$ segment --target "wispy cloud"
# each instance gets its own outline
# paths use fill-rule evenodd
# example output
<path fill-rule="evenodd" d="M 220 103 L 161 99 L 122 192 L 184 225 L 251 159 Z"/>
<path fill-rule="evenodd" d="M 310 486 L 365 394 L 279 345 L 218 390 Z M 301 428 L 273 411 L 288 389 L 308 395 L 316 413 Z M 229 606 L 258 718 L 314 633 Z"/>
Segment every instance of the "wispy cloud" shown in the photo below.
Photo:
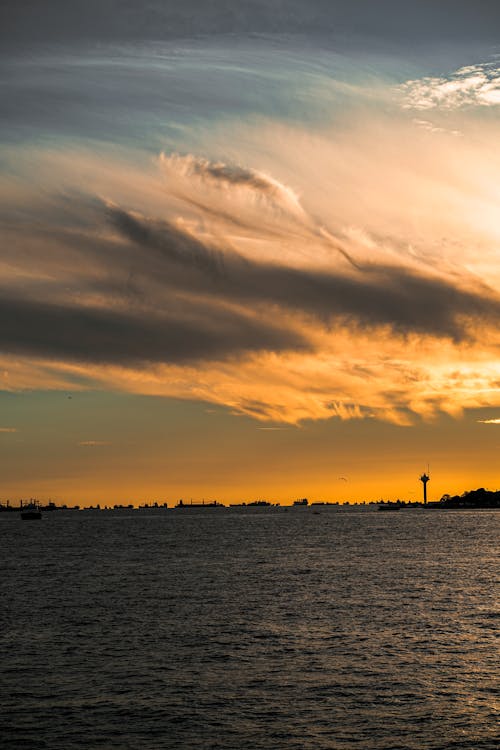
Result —
<path fill-rule="evenodd" d="M 220 161 L 214 162 L 201 157 L 190 154 L 183 156 L 177 154 L 167 155 L 163 152 L 160 157 L 160 162 L 165 170 L 177 172 L 186 177 L 196 177 L 203 181 L 208 182 L 222 190 L 239 190 L 246 191 L 257 199 L 268 201 L 273 207 L 292 213 L 303 219 L 304 212 L 300 204 L 299 198 L 291 188 L 284 185 L 270 175 L 258 170 L 235 164 L 230 164 Z"/>
<path fill-rule="evenodd" d="M 290 428 L 284 427 L 258 427 L 257 429 L 260 431 L 281 431 L 289 429 Z"/>
<path fill-rule="evenodd" d="M 479 423 L 486 424 L 499 424 L 500 426 L 500 418 L 497 418 L 493 419 L 484 419 L 478 420 Z"/>
<path fill-rule="evenodd" d="M 414 119 L 414 122 L 418 127 L 431 133 L 441 134 L 450 134 L 454 136 L 458 137 L 462 135 L 461 131 L 456 129 L 451 130 L 437 125 L 432 122 L 428 120 L 420 119 Z"/>
<path fill-rule="evenodd" d="M 18 431 L 18 429 L 17 428 L 9 427 L 0 427 L 0 433 L 17 433 Z"/>
<path fill-rule="evenodd" d="M 101 447 L 108 446 L 111 444 L 109 441 L 95 440 L 87 440 L 85 441 L 81 441 L 77 444 L 82 447 Z"/>

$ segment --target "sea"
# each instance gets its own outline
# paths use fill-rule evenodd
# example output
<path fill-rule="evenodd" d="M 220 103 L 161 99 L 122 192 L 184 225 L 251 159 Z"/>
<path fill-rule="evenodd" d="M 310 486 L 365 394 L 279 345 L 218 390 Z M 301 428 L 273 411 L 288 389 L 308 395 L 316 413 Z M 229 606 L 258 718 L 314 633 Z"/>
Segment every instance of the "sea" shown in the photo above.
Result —
<path fill-rule="evenodd" d="M 500 513 L 493 511 L 443 511 L 357 512 L 308 507 L 183 510 L 59 511 L 45 514 L 41 521 L 22 522 L 17 513 L 2 513 L 0 519 L 1 601 L 1 691 L 0 746 L 9 750 L 353 750 L 496 750 L 500 747 L 499 570 Z"/>

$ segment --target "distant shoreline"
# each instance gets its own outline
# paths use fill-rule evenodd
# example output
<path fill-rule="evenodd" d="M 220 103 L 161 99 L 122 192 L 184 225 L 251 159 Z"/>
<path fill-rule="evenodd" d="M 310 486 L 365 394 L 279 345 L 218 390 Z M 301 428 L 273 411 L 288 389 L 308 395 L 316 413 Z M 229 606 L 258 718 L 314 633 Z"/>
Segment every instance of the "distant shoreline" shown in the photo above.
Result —
<path fill-rule="evenodd" d="M 118 512 L 130 511 L 137 513 L 148 511 L 161 512 L 170 511 L 180 515 L 206 514 L 208 512 L 256 512 L 260 513 L 279 512 L 292 512 L 296 514 L 318 514 L 324 512 L 336 513 L 371 512 L 383 512 L 387 513 L 415 511 L 465 511 L 500 510 L 500 492 L 476 491 L 459 496 L 445 496 L 439 501 L 420 502 L 410 501 L 376 501 L 357 503 L 324 502 L 320 501 L 299 505 L 295 504 L 285 505 L 260 501 L 225 504 L 217 501 L 202 503 L 178 503 L 170 506 L 167 502 L 137 505 L 131 504 L 72 506 L 65 504 L 58 505 L 52 502 L 47 504 L 37 503 L 42 513 L 47 514 L 65 512 Z M 10 502 L 0 502 L 0 517 L 4 515 L 20 514 L 27 501 L 20 504 L 10 504 Z"/>
<path fill-rule="evenodd" d="M 372 510 L 397 511 L 416 509 L 427 510 L 461 510 L 500 509 L 500 491 L 494 491 L 478 488 L 456 496 L 443 495 L 439 501 L 387 501 L 382 500 L 357 503 L 322 501 L 310 501 L 306 498 L 293 501 L 293 504 L 286 505 L 261 499 L 252 501 L 225 504 L 216 500 L 188 501 L 181 499 L 172 506 L 165 502 L 144 503 L 137 506 L 132 503 L 107 505 L 98 504 L 85 506 L 62 504 L 58 505 L 51 501 L 45 504 L 31 497 L 29 501 L 20 501 L 18 505 L 11 505 L 10 501 L 0 502 L 0 513 L 21 512 L 22 508 L 27 502 L 36 503 L 42 512 L 51 512 L 63 510 L 79 511 L 84 510 L 94 511 L 125 510 L 175 510 L 181 513 L 188 511 L 192 512 L 214 510 L 233 510 L 247 509 L 263 511 L 292 509 L 296 512 L 320 512 L 320 508 L 340 511 L 353 510 L 368 511 Z"/>

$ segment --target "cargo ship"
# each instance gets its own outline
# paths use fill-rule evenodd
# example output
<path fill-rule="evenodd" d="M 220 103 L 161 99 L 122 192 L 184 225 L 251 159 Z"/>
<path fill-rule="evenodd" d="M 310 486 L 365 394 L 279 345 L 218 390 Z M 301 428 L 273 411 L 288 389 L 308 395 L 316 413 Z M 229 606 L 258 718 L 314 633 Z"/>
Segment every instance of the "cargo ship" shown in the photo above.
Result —
<path fill-rule="evenodd" d="M 195 502 L 191 501 L 188 503 L 186 503 L 181 499 L 175 507 L 177 509 L 197 509 L 220 508 L 226 507 L 221 503 L 214 501 L 204 502 L 206 501 L 199 502 Z"/>

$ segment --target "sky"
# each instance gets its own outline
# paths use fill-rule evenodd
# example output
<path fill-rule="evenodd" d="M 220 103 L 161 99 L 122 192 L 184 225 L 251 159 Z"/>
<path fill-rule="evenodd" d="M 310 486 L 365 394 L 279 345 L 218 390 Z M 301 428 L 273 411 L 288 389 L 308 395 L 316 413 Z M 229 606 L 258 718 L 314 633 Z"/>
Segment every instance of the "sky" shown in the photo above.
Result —
<path fill-rule="evenodd" d="M 180 497 L 234 502 L 262 498 L 288 504 L 298 497 L 337 502 L 421 497 L 420 474 L 430 466 L 429 498 L 479 487 L 497 488 L 500 439 L 500 206 L 498 130 L 500 111 L 500 10 L 497 2 L 380 2 L 332 0 L 174 2 L 109 0 L 105 2 L 15 2 L 5 1 L 0 11 L 0 165 L 0 459 L 3 499 L 33 496 L 67 503 L 177 501 Z"/>

